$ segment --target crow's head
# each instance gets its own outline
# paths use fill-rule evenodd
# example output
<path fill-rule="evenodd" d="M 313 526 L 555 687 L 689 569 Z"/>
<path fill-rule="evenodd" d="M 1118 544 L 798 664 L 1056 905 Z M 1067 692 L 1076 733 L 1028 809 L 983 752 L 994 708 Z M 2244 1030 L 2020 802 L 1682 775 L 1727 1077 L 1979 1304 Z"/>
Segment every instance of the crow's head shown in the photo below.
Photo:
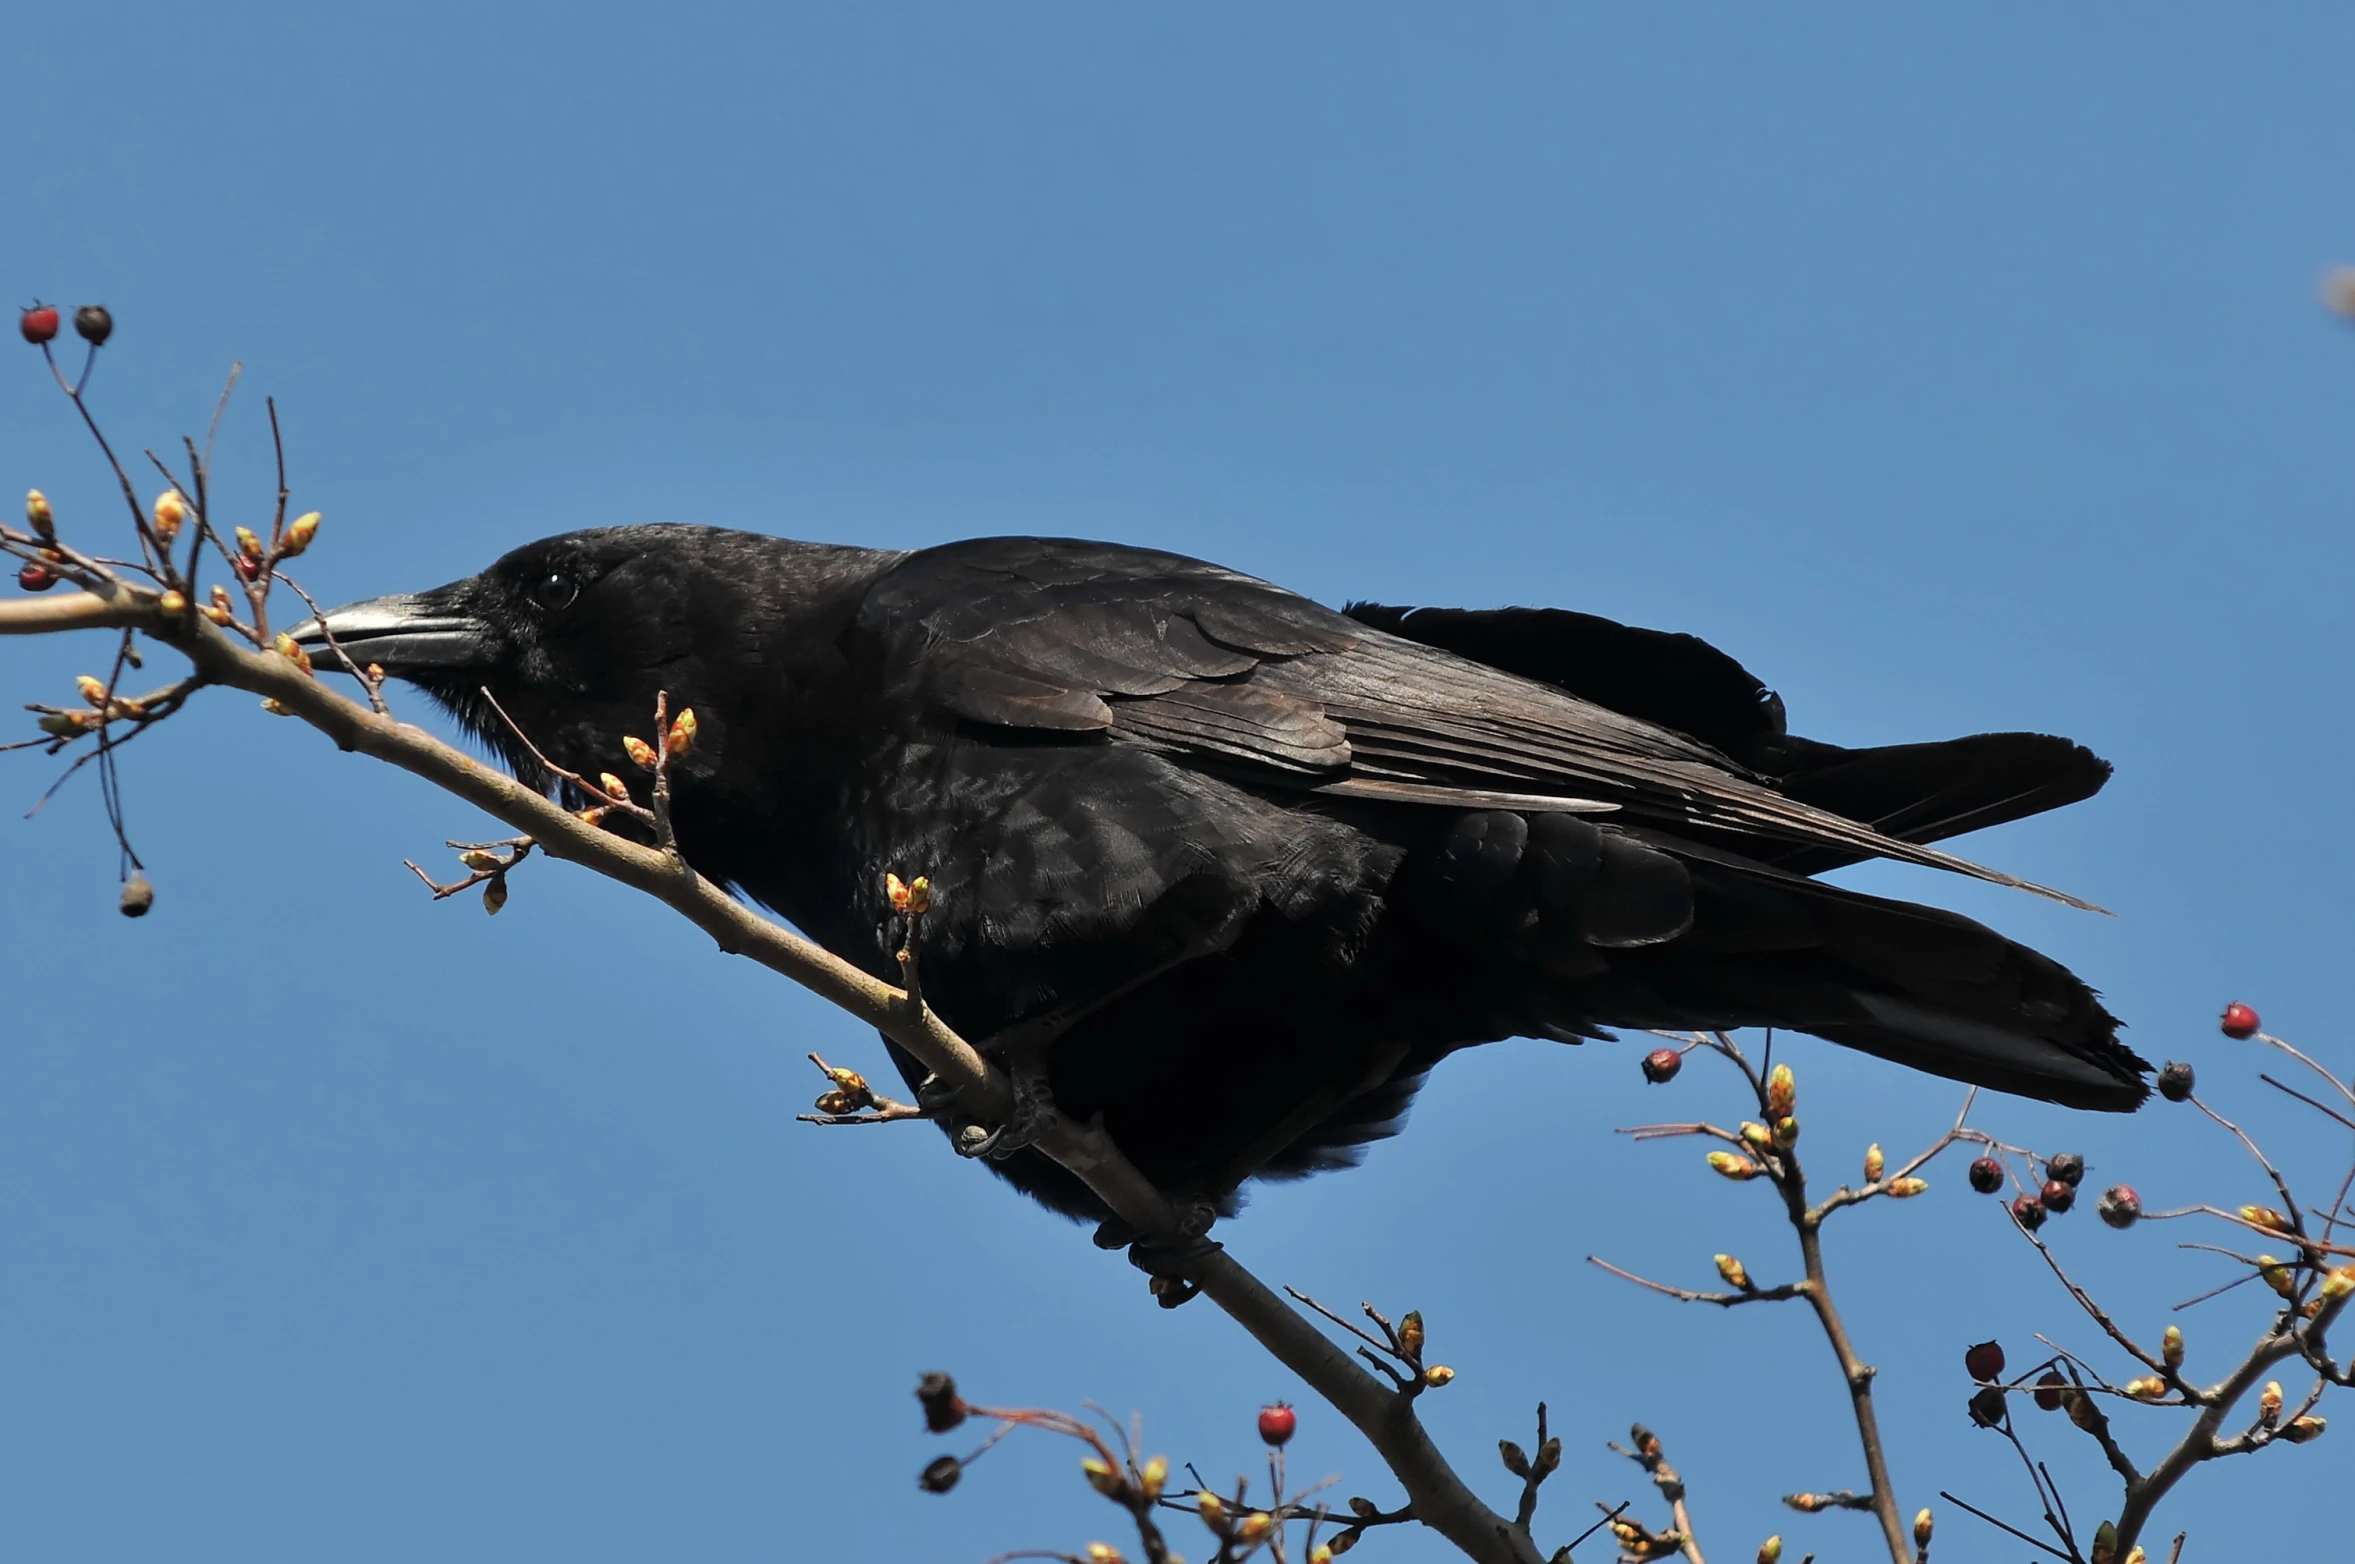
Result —
<path fill-rule="evenodd" d="M 844 556 L 877 556 L 710 528 L 664 525 L 592 529 L 525 544 L 477 575 L 429 591 L 377 598 L 340 607 L 292 632 L 322 672 L 373 665 L 420 688 L 494 749 L 532 786 L 552 783 L 515 729 L 559 766 L 592 776 L 603 769 L 626 773 L 623 735 L 651 738 L 656 695 L 698 712 L 699 742 L 690 773 L 716 766 L 752 673 L 785 674 L 796 610 L 815 589 L 843 574 Z"/>

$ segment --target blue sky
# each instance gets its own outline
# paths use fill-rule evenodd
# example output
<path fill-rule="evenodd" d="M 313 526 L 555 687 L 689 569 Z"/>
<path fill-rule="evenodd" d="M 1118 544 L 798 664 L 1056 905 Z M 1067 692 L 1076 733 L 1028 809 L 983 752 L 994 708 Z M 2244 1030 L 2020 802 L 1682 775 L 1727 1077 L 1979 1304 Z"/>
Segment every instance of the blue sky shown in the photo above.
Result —
<path fill-rule="evenodd" d="M 328 515 L 308 579 L 329 600 L 442 582 L 529 538 L 588 524 L 674 518 L 895 547 L 1003 530 L 1100 535 L 1206 555 L 1330 600 L 1559 604 L 1708 635 L 1784 692 L 1799 732 L 1859 744 L 2019 727 L 2070 733 L 2119 763 L 2097 802 L 1971 841 L 1972 854 L 2118 909 L 2113 921 L 1914 871 L 1856 870 L 1853 882 L 1960 906 L 2062 956 L 2105 990 L 2146 1054 L 2197 1059 L 2221 1104 L 2306 1145 L 2313 1182 L 2347 1149 L 2273 1107 L 2209 1019 L 2236 994 L 2339 1063 L 2351 856 L 2340 824 L 2355 338 L 2315 305 L 2324 268 L 2355 255 L 2343 8 L 2021 8 L 1958 18 L 1876 7 L 1109 12 L 1083 7 L 90 6 L 12 42 L 0 288 L 116 310 L 94 396 L 123 444 L 164 446 L 201 426 L 230 361 L 248 366 L 223 442 L 222 483 L 266 505 L 265 391 L 280 398 L 299 501 Z M 134 752 L 128 806 L 160 895 L 145 923 L 120 920 L 95 792 L 80 783 L 30 824 L 0 818 L 0 920 L 13 990 L 0 1040 L 0 1554 L 45 1560 L 970 1559 L 1107 1532 L 1062 1447 L 1006 1448 L 947 1501 L 919 1499 L 914 1374 L 944 1366 L 988 1399 L 1141 1409 L 1151 1445 L 1223 1473 L 1253 1461 L 1252 1409 L 1296 1388 L 1206 1305 L 1159 1313 L 1132 1272 L 912 1131 L 824 1133 L 791 1122 L 818 1084 L 802 1052 L 874 1062 L 871 1038 L 621 891 L 555 865 L 521 878 L 506 915 L 428 904 L 399 862 L 482 825 L 463 807 L 223 695 Z M 1865 1551 L 1860 1517 L 1789 1517 L 1777 1493 L 1862 1482 L 1823 1345 L 1794 1311 L 1680 1312 L 1584 1266 L 1589 1251 L 1692 1283 L 1728 1248 L 1768 1280 L 1788 1269 L 1763 1199 L 1612 1126 L 1739 1107 L 1708 1072 L 1647 1093 L 1631 1045 L 1509 1044 L 1454 1061 L 1363 1170 L 1264 1193 L 1228 1240 L 1270 1280 L 1424 1311 L 1458 1382 L 1425 1405 L 1493 1499 L 1509 1487 L 1485 1453 L 1546 1397 L 1570 1450 L 1550 1514 L 1638 1494 L 1641 1476 L 1601 1446 L 1639 1417 L 1670 1441 L 1712 1550 L 1743 1557 L 1769 1529 L 1838 1557 Z M 1926 1200 L 1843 1218 L 1832 1242 L 1913 1507 L 1943 1488 L 2032 1520 L 2009 1453 L 1964 1423 L 1963 1343 L 2094 1337 L 1951 1166 Z M 2077 1149 L 2160 1204 L 2265 1192 L 2179 1111 L 2097 1122 L 1999 1100 L 1981 1118 L 2013 1140 Z M 1949 1087 L 1805 1040 L 1790 1043 L 1819 1164 L 1929 1140 L 1956 1104 Z M 106 479 L 27 353 L 0 377 L 0 478 L 51 493 L 69 524 L 104 514 Z M 2116 1236 L 2077 1215 L 2051 1231 L 2140 1330 L 2223 1274 L 2154 1227 Z M 2346 1471 L 2340 1435 L 2196 1481 L 2173 1515 L 2211 1550 L 2245 1538 L 2247 1495 Z M 1395 1492 L 1333 1414 L 1306 1408 L 1295 1461 L 1388 1503 Z M 96 645 L 0 646 L 10 699 L 54 698 Z M 2196 1372 L 2258 1328 L 2245 1292 L 2185 1315 Z M 2078 1514 L 2110 1493 L 2090 1445 L 2037 1428 Z M 2269 1543 L 2320 1547 L 2324 1507 L 2272 1504 Z M 1941 1504 L 1941 1558 L 1997 1557 L 1989 1532 Z M 31 804 L 50 770 L 0 760 L 0 795 Z"/>

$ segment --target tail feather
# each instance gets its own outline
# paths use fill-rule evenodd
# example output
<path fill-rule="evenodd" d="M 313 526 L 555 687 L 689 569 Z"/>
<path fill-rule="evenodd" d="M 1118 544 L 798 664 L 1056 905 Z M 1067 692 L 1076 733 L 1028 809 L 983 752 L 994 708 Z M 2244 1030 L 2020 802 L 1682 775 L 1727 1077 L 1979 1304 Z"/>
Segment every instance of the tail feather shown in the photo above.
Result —
<path fill-rule="evenodd" d="M 2064 738 L 2032 733 L 1988 733 L 1940 742 L 1851 749 L 1786 738 L 1778 746 L 1781 768 L 1774 778 L 1778 790 L 1800 801 L 1870 825 L 1886 835 L 1911 843 L 1927 843 L 2041 813 L 2092 797 L 2110 778 L 2112 767 L 2089 750 Z M 1810 874 L 1857 861 L 1864 855 L 1834 849 L 1798 848 L 1767 856 L 1779 866 Z"/>

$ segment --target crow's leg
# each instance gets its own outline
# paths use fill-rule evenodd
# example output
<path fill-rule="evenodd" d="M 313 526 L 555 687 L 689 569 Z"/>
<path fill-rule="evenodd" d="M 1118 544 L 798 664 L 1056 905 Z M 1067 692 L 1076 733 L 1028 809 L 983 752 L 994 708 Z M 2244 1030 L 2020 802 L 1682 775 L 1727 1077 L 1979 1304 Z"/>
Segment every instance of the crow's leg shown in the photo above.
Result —
<path fill-rule="evenodd" d="M 1094 1240 L 1100 1248 L 1127 1246 L 1130 1262 L 1150 1276 L 1152 1293 L 1163 1309 L 1175 1308 L 1191 1300 L 1201 1290 L 1184 1276 L 1184 1271 L 1221 1247 L 1206 1236 L 1218 1217 L 1217 1203 L 1205 1197 L 1177 1197 L 1173 1202 L 1179 1218 L 1178 1232 L 1166 1239 L 1138 1234 L 1134 1228 L 1114 1217 L 1098 1227 Z"/>
<path fill-rule="evenodd" d="M 952 1143 L 961 1156 L 1003 1160 L 1030 1146 L 1054 1123 L 1057 1109 L 1046 1067 L 1047 1054 L 1055 1038 L 1068 1026 L 1070 1018 L 1057 1016 L 1021 1023 L 986 1040 L 978 1047 L 1005 1069 L 1012 1091 L 1012 1105 L 1003 1122 L 992 1125 L 960 1114 L 959 1092 L 931 1075 L 917 1087 L 918 1103 L 926 1109 L 960 1119 L 952 1129 Z"/>

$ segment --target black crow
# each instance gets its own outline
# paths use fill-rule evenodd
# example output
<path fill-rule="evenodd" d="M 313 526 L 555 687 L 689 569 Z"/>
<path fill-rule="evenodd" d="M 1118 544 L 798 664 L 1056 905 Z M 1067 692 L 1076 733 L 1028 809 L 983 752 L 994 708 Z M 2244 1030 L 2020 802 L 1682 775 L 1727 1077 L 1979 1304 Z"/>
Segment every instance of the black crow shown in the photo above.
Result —
<path fill-rule="evenodd" d="M 687 860 L 880 978 L 896 976 L 885 873 L 930 876 L 935 898 L 920 935 L 927 996 L 946 1019 L 1083 1122 L 1095 1114 L 1140 1170 L 1176 1197 L 1229 1210 L 1242 1183 L 1345 1165 L 1396 1128 L 1424 1074 L 1453 1049 L 1516 1035 L 1576 1041 L 1616 1028 L 1790 1027 L 1940 1075 L 2083 1108 L 2130 1111 L 2145 1098 L 2144 1070 L 2091 989 L 2056 962 L 1953 913 L 1822 884 L 1809 875 L 1876 855 L 2024 885 L 1922 844 L 2090 797 L 2110 768 L 2081 746 L 2039 734 L 1987 734 L 1930 744 L 1849 750 L 1789 735 L 1779 697 L 1703 641 L 1557 610 L 1329 609 L 1262 581 L 1175 554 L 1086 541 L 1002 537 L 892 553 L 683 525 L 588 530 L 527 545 L 466 581 L 336 609 L 326 623 L 355 657 L 415 683 L 536 785 L 550 782 L 482 698 L 485 687 L 559 766 L 628 774 L 622 737 L 645 732 L 658 690 L 699 715 L 700 737 L 675 782 L 676 835 Z M 1101 1214 L 1083 1186 L 1014 1137 L 998 1144 L 997 1170 L 1058 1211 Z M 317 625 L 298 636 L 327 663 Z"/>

